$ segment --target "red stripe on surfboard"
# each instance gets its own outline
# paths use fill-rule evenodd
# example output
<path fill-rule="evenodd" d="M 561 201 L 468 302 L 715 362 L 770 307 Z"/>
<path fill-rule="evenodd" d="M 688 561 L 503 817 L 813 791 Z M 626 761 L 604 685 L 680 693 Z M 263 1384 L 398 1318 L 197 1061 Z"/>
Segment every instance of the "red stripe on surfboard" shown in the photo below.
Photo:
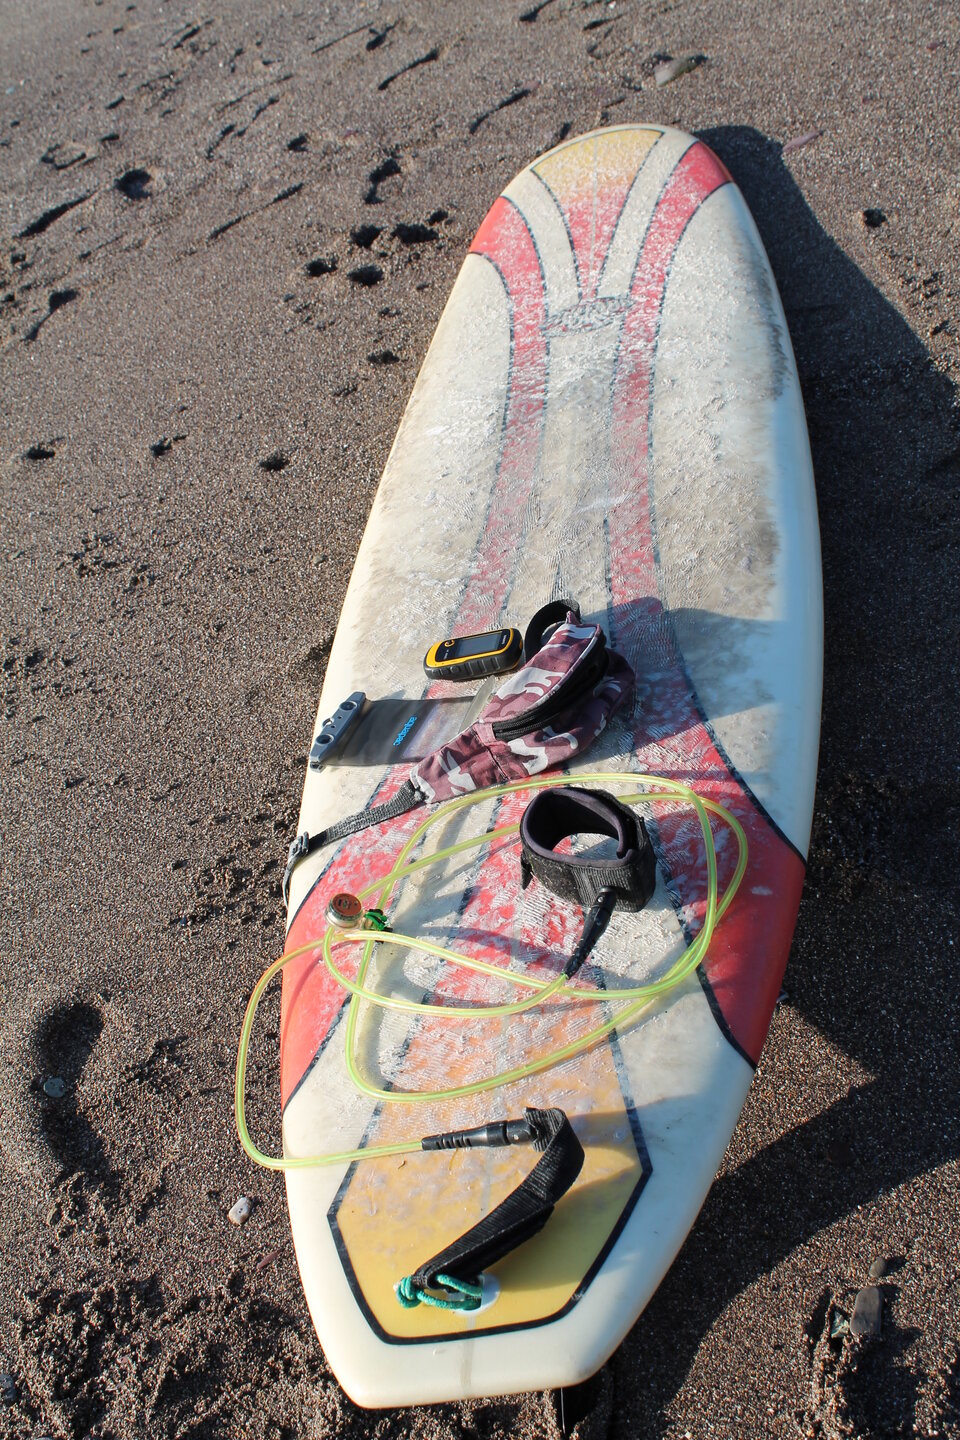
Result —
<path fill-rule="evenodd" d="M 670 263 L 687 223 L 703 201 L 730 177 L 706 146 L 696 143 L 684 154 L 662 195 L 638 263 L 622 335 L 613 406 L 613 474 L 630 479 L 610 530 L 613 608 L 629 608 L 640 625 L 656 636 L 661 659 L 656 674 L 648 675 L 637 734 L 638 758 L 643 768 L 694 783 L 700 793 L 729 807 L 744 826 L 749 846 L 749 865 L 736 901 L 717 931 L 704 969 L 730 1035 L 754 1062 L 759 1058 L 786 963 L 803 881 L 804 863 L 759 810 L 725 762 L 698 711 L 695 698 L 657 600 L 639 601 L 637 597 L 657 595 L 657 571 L 648 481 L 650 393 L 658 324 Z M 702 848 L 698 826 L 662 807 L 657 823 L 691 932 L 700 928 L 704 911 Z M 721 886 L 732 872 L 736 850 L 729 837 L 718 836 Z"/>
<path fill-rule="evenodd" d="M 499 469 L 485 527 L 457 616 L 458 631 L 481 630 L 500 623 L 502 601 L 516 563 L 517 539 L 536 470 L 540 450 L 546 381 L 545 304 L 539 260 L 527 226 L 514 205 L 499 197 L 475 237 L 472 251 L 494 260 L 505 284 L 511 311 L 511 360 Z M 344 1004 L 345 994 L 326 969 L 318 950 L 289 963 L 283 974 L 280 1039 L 281 1059 L 281 1104 L 286 1102 L 316 1056 Z M 402 845 L 424 816 L 420 811 L 378 827 L 345 841 L 330 872 L 322 877 L 301 905 L 288 932 L 285 949 L 291 950 L 323 936 L 326 906 L 337 891 L 354 891 L 391 868 Z M 384 803 L 395 794 L 409 771 L 405 766 L 390 772 L 376 792 L 376 803 Z"/>
<path fill-rule="evenodd" d="M 320 942 L 326 927 L 325 910 L 332 896 L 340 891 L 355 892 L 373 878 L 390 870 L 402 845 L 423 817 L 417 810 L 386 825 L 378 826 L 346 841 L 339 850 L 336 865 L 318 881 L 301 905 L 288 932 L 285 947 L 289 952 L 316 938 L 318 948 L 289 963 L 283 973 L 280 1036 L 281 1102 L 284 1106 L 324 1042 L 346 999 L 342 988 L 327 971 L 320 953 Z M 404 767 L 399 774 L 391 774 L 377 792 L 376 803 L 383 803 L 394 795 L 408 772 Z"/>
<path fill-rule="evenodd" d="M 566 199 L 555 195 L 565 218 L 573 249 L 584 300 L 593 299 L 603 268 L 603 263 L 636 175 L 631 175 L 625 182 L 618 184 L 598 184 L 595 192 Z"/>

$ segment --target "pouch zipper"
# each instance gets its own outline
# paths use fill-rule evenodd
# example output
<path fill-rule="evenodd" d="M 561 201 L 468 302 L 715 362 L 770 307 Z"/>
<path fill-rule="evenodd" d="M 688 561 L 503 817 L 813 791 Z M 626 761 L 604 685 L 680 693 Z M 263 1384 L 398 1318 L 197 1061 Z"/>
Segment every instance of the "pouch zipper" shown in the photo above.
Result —
<path fill-rule="evenodd" d="M 507 742 L 543 728 L 591 691 L 607 671 L 608 663 L 605 637 L 601 632 L 595 638 L 592 649 L 588 649 L 573 668 L 549 695 L 518 715 L 493 723 L 492 729 L 495 740 Z"/>

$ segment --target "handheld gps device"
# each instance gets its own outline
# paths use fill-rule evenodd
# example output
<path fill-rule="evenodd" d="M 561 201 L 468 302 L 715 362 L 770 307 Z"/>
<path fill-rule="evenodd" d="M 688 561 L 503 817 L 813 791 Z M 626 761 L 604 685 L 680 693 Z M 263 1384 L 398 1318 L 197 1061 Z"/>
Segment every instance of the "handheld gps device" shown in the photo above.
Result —
<path fill-rule="evenodd" d="M 519 664 L 523 656 L 523 636 L 511 626 L 496 630 L 446 639 L 432 645 L 425 656 L 423 663 L 426 674 L 432 679 L 446 679 L 456 681 L 472 680 L 511 671 Z"/>

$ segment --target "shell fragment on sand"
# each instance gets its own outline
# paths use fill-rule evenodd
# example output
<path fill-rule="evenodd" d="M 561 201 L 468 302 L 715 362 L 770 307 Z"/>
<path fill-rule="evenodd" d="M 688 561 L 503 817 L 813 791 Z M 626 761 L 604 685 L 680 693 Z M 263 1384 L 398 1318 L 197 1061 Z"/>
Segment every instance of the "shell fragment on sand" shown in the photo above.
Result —
<path fill-rule="evenodd" d="M 823 131 L 819 129 L 815 129 L 796 137 L 785 143 L 782 150 L 782 154 L 785 155 L 792 153 L 809 145 L 822 136 Z"/>
<path fill-rule="evenodd" d="M 662 62 L 655 67 L 654 74 L 655 83 L 658 88 L 670 83 L 697 68 L 705 58 L 695 53 L 675 59 Z"/>

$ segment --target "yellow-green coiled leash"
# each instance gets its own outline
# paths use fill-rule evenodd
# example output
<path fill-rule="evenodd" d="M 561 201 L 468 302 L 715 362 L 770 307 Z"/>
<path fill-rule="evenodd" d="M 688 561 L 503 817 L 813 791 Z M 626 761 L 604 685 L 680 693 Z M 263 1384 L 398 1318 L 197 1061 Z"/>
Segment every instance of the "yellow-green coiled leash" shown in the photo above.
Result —
<path fill-rule="evenodd" d="M 416 860 L 408 859 L 429 828 L 462 809 L 507 794 L 570 784 L 571 777 L 557 774 L 490 788 L 449 801 L 428 816 L 407 840 L 393 869 L 359 891 L 370 929 L 343 929 L 330 925 L 323 934 L 283 954 L 267 968 L 250 995 L 240 1035 L 235 1082 L 235 1111 L 238 1134 L 244 1150 L 255 1163 L 271 1170 L 303 1169 L 349 1163 L 421 1151 L 420 1139 L 306 1156 L 270 1156 L 261 1151 L 253 1141 L 246 1122 L 245 1085 L 250 1039 L 259 1002 L 273 978 L 290 962 L 318 948 L 331 975 L 350 995 L 344 1042 L 346 1068 L 356 1088 L 376 1099 L 398 1104 L 432 1103 L 487 1092 L 529 1077 L 586 1051 L 612 1032 L 632 1025 L 649 1005 L 679 986 L 705 958 L 716 927 L 737 894 L 747 863 L 747 841 L 740 823 L 728 810 L 677 781 L 637 772 L 599 771 L 576 775 L 577 784 L 642 784 L 652 788 L 618 796 L 620 802 L 631 805 L 668 802 L 692 806 L 700 824 L 707 866 L 707 901 L 703 925 L 694 940 L 660 979 L 632 989 L 598 992 L 571 985 L 562 972 L 550 981 L 523 975 L 436 944 L 391 930 L 388 943 L 417 950 L 529 991 L 530 995 L 510 1003 L 487 1006 L 435 1005 L 378 993 L 365 984 L 375 945 L 384 937 L 378 923 L 398 883 L 407 877 L 470 849 L 518 833 L 519 823 L 500 826 Z M 429 1091 L 387 1090 L 371 1082 L 360 1072 L 355 1053 L 359 1010 L 362 1002 L 452 1020 L 515 1015 L 558 998 L 568 1003 L 603 1003 L 622 1007 L 608 1019 L 571 1042 L 512 1069 L 465 1085 Z M 733 830 L 739 848 L 735 872 L 722 897 L 718 895 L 716 851 L 708 815 L 714 815 Z M 363 946 L 355 980 L 345 975 L 333 961 L 332 947 L 343 942 Z"/>

